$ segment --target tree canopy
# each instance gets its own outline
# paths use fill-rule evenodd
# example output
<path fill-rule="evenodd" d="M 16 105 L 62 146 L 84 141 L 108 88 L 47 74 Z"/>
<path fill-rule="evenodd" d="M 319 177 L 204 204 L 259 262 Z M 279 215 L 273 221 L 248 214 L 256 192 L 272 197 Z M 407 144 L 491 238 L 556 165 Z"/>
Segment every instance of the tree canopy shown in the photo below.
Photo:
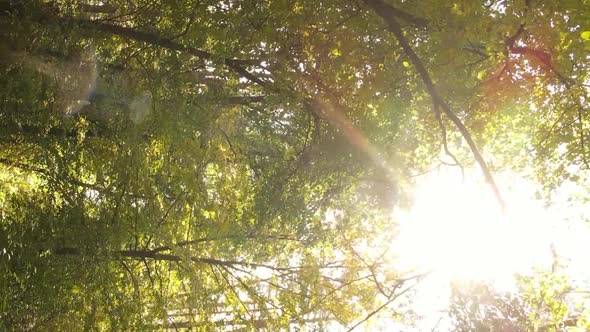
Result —
<path fill-rule="evenodd" d="M 393 207 L 411 205 L 410 189 L 415 177 L 442 163 L 479 169 L 501 209 L 506 203 L 494 174 L 506 171 L 520 172 L 542 186 L 540 196 L 547 198 L 566 181 L 588 187 L 589 137 L 590 2 L 586 0 L 498 0 L 414 1 L 394 0 L 160 1 L 0 0 L 0 326 L 7 330 L 239 330 L 325 330 L 337 324 L 351 330 L 379 313 L 396 320 L 411 321 L 408 305 L 400 304 L 425 274 L 392 270 L 386 248 L 395 238 L 391 214 Z M 498 317 L 457 310 L 454 314 L 467 330 Z M 529 313 L 531 294 L 510 313 L 529 317 L 516 330 L 539 329 Z M 567 320 L 557 303 L 550 313 Z"/>

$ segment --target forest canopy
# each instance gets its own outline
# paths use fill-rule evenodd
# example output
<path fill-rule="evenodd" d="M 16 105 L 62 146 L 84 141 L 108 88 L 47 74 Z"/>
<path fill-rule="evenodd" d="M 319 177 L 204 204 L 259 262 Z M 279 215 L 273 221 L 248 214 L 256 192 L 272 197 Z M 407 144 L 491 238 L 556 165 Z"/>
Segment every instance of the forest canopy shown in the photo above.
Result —
<path fill-rule="evenodd" d="M 283 330 L 372 330 L 371 321 L 412 326 L 419 320 L 412 312 L 413 291 L 430 272 L 396 270 L 389 248 L 397 239 L 395 208 L 411 208 L 416 178 L 443 166 L 480 177 L 498 213 L 507 209 L 507 186 L 496 180 L 500 174 L 516 174 L 537 186 L 537 198 L 548 205 L 565 184 L 584 189 L 570 200 L 579 207 L 588 202 L 590 157 L 589 136 L 590 2 L 586 0 L 471 0 L 425 1 L 385 0 L 199 0 L 28 1 L 0 0 L 0 328 L 8 331 Z M 574 289 L 566 275 L 554 270 L 534 276 L 520 276 L 517 292 L 500 292 L 487 285 L 454 286 L 448 311 L 453 331 L 562 331 L 567 327 L 590 328 L 590 305 L 573 310 L 564 295 Z M 442 189 L 440 198 L 453 192 Z M 444 228 L 447 220 L 436 220 Z"/>

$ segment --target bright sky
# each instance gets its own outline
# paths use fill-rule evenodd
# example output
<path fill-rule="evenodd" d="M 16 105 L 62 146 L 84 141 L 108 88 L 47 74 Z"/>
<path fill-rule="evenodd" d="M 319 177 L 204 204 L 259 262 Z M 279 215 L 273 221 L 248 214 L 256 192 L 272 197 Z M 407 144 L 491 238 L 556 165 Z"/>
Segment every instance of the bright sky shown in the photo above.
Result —
<path fill-rule="evenodd" d="M 550 207 L 545 208 L 542 203 L 534 199 L 535 189 L 529 182 L 513 174 L 496 175 L 497 180 L 507 203 L 507 215 L 501 213 L 491 190 L 483 181 L 479 170 L 467 170 L 464 180 L 458 167 L 443 167 L 438 170 L 427 174 L 418 179 L 412 208 L 406 211 L 397 209 L 394 214 L 394 219 L 400 222 L 400 232 L 398 238 L 393 244 L 393 250 L 399 255 L 397 269 L 408 269 L 433 270 L 432 274 L 421 283 L 415 298 L 415 308 L 419 314 L 426 316 L 418 330 L 432 330 L 438 322 L 447 303 L 450 281 L 493 281 L 499 289 L 509 291 L 514 288 L 514 273 L 526 274 L 539 267 L 550 270 L 554 260 L 551 248 L 552 243 L 562 264 L 572 278 L 579 282 L 590 282 L 590 269 L 586 255 L 590 250 L 590 229 L 582 216 L 590 217 L 590 208 L 582 205 L 572 206 L 566 202 L 578 188 L 571 186 L 560 189 Z M 437 326 L 436 331 L 447 331 L 444 321 Z"/>

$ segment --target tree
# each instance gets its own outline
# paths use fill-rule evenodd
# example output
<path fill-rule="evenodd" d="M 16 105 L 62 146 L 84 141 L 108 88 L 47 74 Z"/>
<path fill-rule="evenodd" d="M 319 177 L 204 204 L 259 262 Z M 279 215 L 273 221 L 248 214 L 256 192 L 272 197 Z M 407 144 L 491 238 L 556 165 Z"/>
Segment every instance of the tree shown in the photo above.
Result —
<path fill-rule="evenodd" d="M 587 1 L 457 2 L 319 1 L 263 2 L 261 1 L 114 1 L 101 4 L 79 1 L 0 1 L 0 120 L 0 214 L 1 320 L 7 330 L 68 330 L 84 326 L 89 330 L 201 329 L 255 329 L 327 328 L 333 321 L 352 328 L 407 293 L 422 275 L 401 275 L 390 269 L 385 248 L 392 239 L 389 209 L 405 201 L 404 190 L 415 174 L 427 170 L 444 153 L 457 165 L 477 164 L 503 204 L 492 173 L 504 169 L 533 168 L 548 193 L 566 179 L 586 182 L 586 137 L 588 32 L 583 30 L 590 10 Z"/>
<path fill-rule="evenodd" d="M 577 309 L 573 305 L 580 300 L 568 299 L 576 290 L 570 283 L 565 276 L 559 273 L 540 273 L 532 277 L 520 277 L 517 292 L 500 292 L 494 289 L 494 286 L 484 283 L 477 283 L 467 287 L 454 287 L 453 292 L 450 313 L 456 331 L 568 331 L 576 327 L 582 329 L 587 328 L 587 308 Z"/>

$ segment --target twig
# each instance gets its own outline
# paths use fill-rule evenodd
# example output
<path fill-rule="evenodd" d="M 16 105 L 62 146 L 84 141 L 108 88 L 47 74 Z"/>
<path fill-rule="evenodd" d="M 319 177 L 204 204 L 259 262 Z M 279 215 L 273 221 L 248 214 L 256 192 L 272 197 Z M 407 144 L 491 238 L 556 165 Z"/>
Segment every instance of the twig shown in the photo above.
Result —
<path fill-rule="evenodd" d="M 439 110 L 439 105 L 435 103 L 433 106 L 435 115 L 436 115 L 442 135 L 442 143 L 444 151 L 447 156 L 451 157 L 455 163 L 454 167 L 455 166 L 456 166 L 460 167 L 462 175 L 462 178 L 465 179 L 465 176 L 464 167 L 453 153 L 451 153 L 448 147 L 448 142 L 446 127 L 445 127 L 441 114 Z"/>
<path fill-rule="evenodd" d="M 590 166 L 587 160 L 586 155 L 585 141 L 584 128 L 582 109 L 581 105 L 580 104 L 577 108 L 578 119 L 580 132 L 580 145 L 582 160 L 583 164 L 585 165 L 587 169 L 590 169 Z"/>
<path fill-rule="evenodd" d="M 352 331 L 365 322 L 373 316 L 378 313 L 383 309 L 396 300 L 404 294 L 416 286 L 419 283 L 415 283 L 415 284 L 409 286 L 395 296 L 390 299 L 376 309 L 371 312 L 365 316 L 362 320 L 358 322 L 353 326 L 349 329 L 348 328 L 347 332 L 351 332 Z"/>
<path fill-rule="evenodd" d="M 198 5 L 199 7 L 199 1 L 196 1 L 192 10 L 188 21 L 187 24 L 182 32 L 172 37 L 171 40 L 174 40 L 184 36 L 187 34 L 190 28 L 193 23 L 196 16 Z"/>
<path fill-rule="evenodd" d="M 235 160 L 239 159 L 238 158 L 238 154 L 237 154 L 229 137 L 225 131 L 220 127 L 217 127 L 217 128 L 222 134 L 222 135 L 227 142 L 230 149 L 233 155 Z"/>
<path fill-rule="evenodd" d="M 242 306 L 250 318 L 249 320 L 251 324 L 257 331 L 260 330 L 254 320 L 254 316 L 250 311 L 247 305 L 243 302 L 235 288 L 226 276 L 220 271 L 220 273 L 223 278 L 236 298 Z M 227 272 L 227 273 L 236 278 L 241 282 L 243 287 L 247 287 L 246 290 L 248 293 L 249 288 L 242 283 L 240 279 L 235 276 L 226 268 L 222 266 L 221 265 L 221 268 Z M 220 267 L 216 267 L 219 269 Z"/>

